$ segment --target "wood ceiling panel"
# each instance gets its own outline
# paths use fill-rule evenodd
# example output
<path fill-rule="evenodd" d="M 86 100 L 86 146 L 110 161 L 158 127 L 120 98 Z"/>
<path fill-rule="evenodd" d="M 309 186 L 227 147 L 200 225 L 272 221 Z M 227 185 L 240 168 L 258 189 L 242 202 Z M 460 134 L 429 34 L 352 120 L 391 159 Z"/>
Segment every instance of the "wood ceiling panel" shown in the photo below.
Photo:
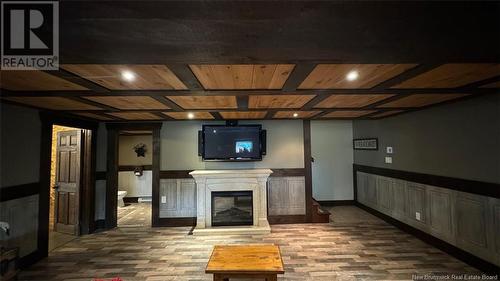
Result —
<path fill-rule="evenodd" d="M 387 111 L 384 111 L 374 115 L 371 115 L 370 118 L 376 118 L 387 117 L 396 114 L 404 112 L 404 110 L 391 110 Z"/>
<path fill-rule="evenodd" d="M 149 96 L 87 96 L 83 98 L 103 104 L 116 108 L 125 110 L 144 109 L 170 109 L 169 107 Z"/>
<path fill-rule="evenodd" d="M 248 105 L 249 108 L 300 108 L 313 98 L 316 96 L 314 95 L 250 95 Z"/>
<path fill-rule="evenodd" d="M 109 65 L 87 64 L 68 64 L 60 66 L 64 69 L 109 89 L 116 90 L 184 90 L 188 89 L 171 70 L 164 65 Z M 127 81 L 122 78 L 122 72 L 128 71 L 134 74 L 136 78 L 132 81 Z"/>
<path fill-rule="evenodd" d="M 212 90 L 215 89 L 281 89 L 295 66 L 292 64 L 266 64 L 258 65 L 246 64 L 244 65 L 190 65 L 191 69 L 204 88 Z"/>
<path fill-rule="evenodd" d="M 335 94 L 330 96 L 313 107 L 318 108 L 357 108 L 366 106 L 393 96 L 395 95 L 390 94 L 373 94 L 353 95 L 349 95 Z"/>
<path fill-rule="evenodd" d="M 471 64 L 445 64 L 403 82 L 393 87 L 394 88 L 453 88 L 463 86 L 478 81 L 500 75 L 500 64 Z"/>
<path fill-rule="evenodd" d="M 482 86 L 481 88 L 500 88 L 500 81 L 492 83 Z"/>
<path fill-rule="evenodd" d="M 233 112 L 219 112 L 221 116 L 225 119 L 262 119 L 266 117 L 267 112 L 263 111 L 237 111 Z"/>
<path fill-rule="evenodd" d="M 49 109 L 54 110 L 102 110 L 104 109 L 91 105 L 78 101 L 67 98 L 61 97 L 6 97 L 5 100 L 7 100 L 37 107 Z"/>
<path fill-rule="evenodd" d="M 235 96 L 167 96 L 167 98 L 174 102 L 178 105 L 185 109 L 233 109 L 237 108 L 237 101 Z"/>
<path fill-rule="evenodd" d="M 152 113 L 148 112 L 129 112 L 123 111 L 121 112 L 115 112 L 107 113 L 107 114 L 128 120 L 156 120 L 161 119 L 160 117 Z"/>
<path fill-rule="evenodd" d="M 19 71 L 0 71 L 0 80 L 1 88 L 16 91 L 52 91 L 65 90 L 69 91 L 74 90 L 89 90 L 86 88 L 63 79 L 49 74 L 42 71 L 27 71 L 21 70 Z"/>
<path fill-rule="evenodd" d="M 360 111 L 337 111 L 331 112 L 320 117 L 323 118 L 355 118 L 360 117 L 376 112 L 376 110 L 364 110 Z"/>
<path fill-rule="evenodd" d="M 74 114 L 89 118 L 97 120 L 106 121 L 113 120 L 113 118 L 104 115 L 88 112 L 79 112 Z"/>
<path fill-rule="evenodd" d="M 416 64 L 319 64 L 314 69 L 300 85 L 298 89 L 344 89 L 367 88 L 371 88 L 377 85 L 402 73 L 407 70 L 416 66 Z M 345 76 L 352 71 L 356 71 L 358 74 L 358 78 L 353 81 L 348 81 Z"/>
<path fill-rule="evenodd" d="M 322 112 L 320 111 L 279 111 L 272 117 L 277 119 L 281 119 L 298 118 L 296 119 L 310 118 Z M 294 114 L 297 114 L 297 116 L 294 116 Z"/>
<path fill-rule="evenodd" d="M 433 104 L 468 96 L 469 95 L 463 94 L 413 94 L 384 104 L 377 106 L 383 108 L 400 107 L 404 108 L 405 107 L 421 107 Z"/>
<path fill-rule="evenodd" d="M 163 114 L 167 115 L 175 119 L 183 120 L 190 119 L 213 119 L 215 118 L 208 112 L 194 112 L 190 113 L 186 112 L 163 112 Z M 192 117 L 190 118 L 188 114 L 192 114 Z"/>

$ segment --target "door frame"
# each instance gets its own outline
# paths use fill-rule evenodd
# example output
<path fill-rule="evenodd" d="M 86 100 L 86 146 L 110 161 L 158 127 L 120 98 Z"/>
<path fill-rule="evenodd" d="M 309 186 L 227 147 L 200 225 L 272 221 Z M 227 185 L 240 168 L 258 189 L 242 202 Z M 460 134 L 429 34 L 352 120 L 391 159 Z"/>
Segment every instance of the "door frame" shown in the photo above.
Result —
<path fill-rule="evenodd" d="M 111 229 L 117 227 L 117 208 L 118 178 L 119 164 L 118 160 L 119 148 L 119 131 L 126 130 L 152 130 L 153 145 L 152 166 L 152 211 L 151 215 L 152 219 L 152 227 L 160 226 L 159 211 L 159 198 L 160 176 L 160 131 L 163 123 L 159 122 L 138 122 L 126 123 L 106 123 L 107 131 L 107 164 L 106 187 L 105 229 Z"/>
<path fill-rule="evenodd" d="M 79 213 L 80 234 L 88 234 L 95 231 L 95 178 L 97 135 L 98 122 L 71 117 L 52 112 L 45 112 L 40 112 L 41 128 L 40 172 L 39 210 L 38 219 L 38 247 L 39 259 L 48 256 L 49 228 L 50 189 L 51 167 L 51 157 L 53 125 L 58 125 L 78 128 L 83 130 L 82 155 L 81 160 L 82 164 L 79 207 L 80 211 Z"/>

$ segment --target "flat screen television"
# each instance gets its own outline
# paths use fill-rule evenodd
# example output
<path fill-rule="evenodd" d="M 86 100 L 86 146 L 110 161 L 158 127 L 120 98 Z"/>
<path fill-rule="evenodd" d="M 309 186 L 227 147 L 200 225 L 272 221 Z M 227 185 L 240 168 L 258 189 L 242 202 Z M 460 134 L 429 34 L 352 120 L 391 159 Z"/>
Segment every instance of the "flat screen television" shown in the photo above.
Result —
<path fill-rule="evenodd" d="M 262 160 L 262 156 L 265 152 L 265 131 L 261 129 L 261 125 L 240 125 L 236 126 L 216 125 L 203 125 L 200 138 L 200 145 L 201 155 L 204 161 L 258 161 Z"/>

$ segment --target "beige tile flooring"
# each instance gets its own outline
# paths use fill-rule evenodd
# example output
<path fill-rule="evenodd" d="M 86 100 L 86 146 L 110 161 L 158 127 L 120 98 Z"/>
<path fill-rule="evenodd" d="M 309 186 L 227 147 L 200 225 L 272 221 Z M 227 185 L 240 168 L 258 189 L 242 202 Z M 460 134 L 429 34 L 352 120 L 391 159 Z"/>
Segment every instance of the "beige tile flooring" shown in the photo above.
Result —
<path fill-rule="evenodd" d="M 151 227 L 151 202 L 143 202 L 141 203 L 128 203 L 123 207 L 118 207 L 117 213 L 117 217 L 118 221 L 117 220 L 118 227 Z"/>
<path fill-rule="evenodd" d="M 49 241 L 48 248 L 49 252 L 53 251 L 54 249 L 58 248 L 71 241 L 77 238 L 77 236 L 73 235 L 66 234 L 53 231 L 49 231 Z"/>
<path fill-rule="evenodd" d="M 412 274 L 441 273 L 474 273 L 476 270 L 436 249 L 355 207 L 336 207 L 331 209 L 334 222 L 323 224 L 272 225 L 272 234 L 264 235 L 195 236 L 188 235 L 190 227 L 168 228 L 126 227 L 80 237 L 53 251 L 49 257 L 21 273 L 19 280 L 83 280 L 88 281 L 97 278 L 121 277 L 125 281 L 147 280 L 212 280 L 212 276 L 205 274 L 204 270 L 213 246 L 217 244 L 276 244 L 280 246 L 286 271 L 280 280 L 411 280 Z"/>

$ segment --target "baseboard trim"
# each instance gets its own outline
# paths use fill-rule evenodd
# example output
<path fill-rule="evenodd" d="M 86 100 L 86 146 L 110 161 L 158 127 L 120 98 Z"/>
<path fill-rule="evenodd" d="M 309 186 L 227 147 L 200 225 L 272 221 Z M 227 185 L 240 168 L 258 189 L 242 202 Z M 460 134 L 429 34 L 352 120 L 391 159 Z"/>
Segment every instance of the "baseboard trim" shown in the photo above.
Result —
<path fill-rule="evenodd" d="M 380 218 L 390 224 L 404 231 L 429 244 L 468 264 L 477 268 L 486 273 L 490 273 L 494 274 L 500 272 L 500 268 L 494 264 L 465 251 L 449 243 L 429 234 L 398 220 L 369 207 L 358 202 L 355 202 L 355 205 L 364 210 Z"/>
<path fill-rule="evenodd" d="M 124 197 L 123 199 L 124 203 L 138 203 L 138 201 L 139 197 Z"/>
<path fill-rule="evenodd" d="M 319 200 L 321 201 L 316 200 L 320 205 L 321 206 L 328 206 L 326 207 L 335 206 L 340 206 L 355 205 L 355 201 L 353 200 Z"/>
<path fill-rule="evenodd" d="M 305 223 L 307 222 L 306 217 L 305 215 L 278 215 L 274 216 L 268 216 L 268 221 L 271 225 L 276 224 L 288 224 Z"/>
<path fill-rule="evenodd" d="M 96 230 L 103 229 L 107 228 L 106 227 L 106 223 L 105 219 L 100 219 L 95 221 L 95 226 Z"/>
<path fill-rule="evenodd" d="M 155 227 L 170 227 L 191 226 L 195 226 L 196 224 L 196 217 L 181 217 L 177 218 L 159 218 L 157 222 L 154 226 Z"/>
<path fill-rule="evenodd" d="M 45 257 L 42 252 L 38 249 L 35 250 L 35 251 L 23 257 L 19 258 L 18 263 L 17 263 L 19 268 L 21 269 L 25 269 L 32 265 L 41 260 Z"/>

